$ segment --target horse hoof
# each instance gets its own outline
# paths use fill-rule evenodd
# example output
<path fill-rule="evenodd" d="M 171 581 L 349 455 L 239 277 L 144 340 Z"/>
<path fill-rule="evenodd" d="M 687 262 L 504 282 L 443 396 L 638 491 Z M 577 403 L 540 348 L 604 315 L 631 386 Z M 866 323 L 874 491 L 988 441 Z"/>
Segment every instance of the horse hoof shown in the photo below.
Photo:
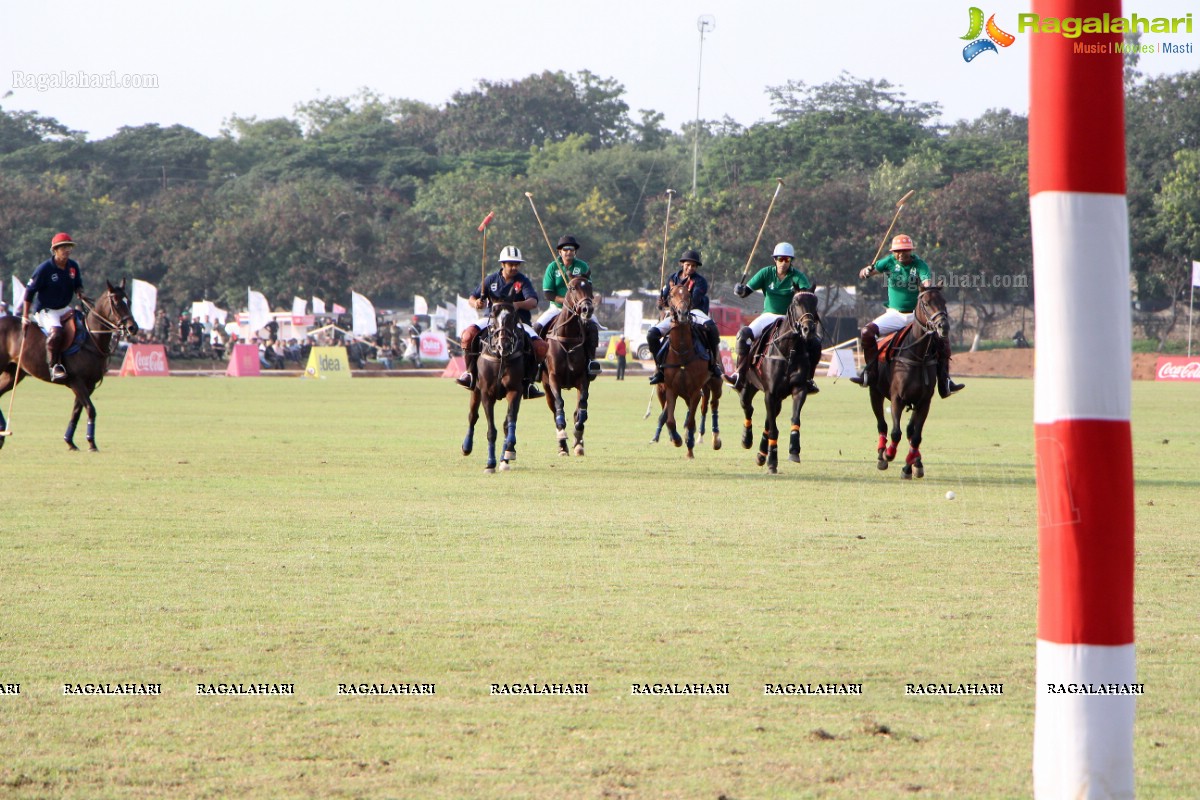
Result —
<path fill-rule="evenodd" d="M 924 472 L 923 468 L 919 467 L 915 470 L 915 477 L 919 479 L 924 477 Z"/>
<path fill-rule="evenodd" d="M 68 450 L 74 452 L 78 452 L 79 448 L 75 444 L 71 442 L 66 442 Z"/>
<path fill-rule="evenodd" d="M 686 454 L 686 459 L 689 460 L 694 460 L 694 454 L 692 450 L 688 450 Z"/>
<path fill-rule="evenodd" d="M 583 445 L 580 444 L 575 446 L 574 451 L 575 456 L 585 456 L 585 451 Z"/>
<path fill-rule="evenodd" d="M 506 461 L 500 462 L 499 469 L 501 471 L 509 471 L 511 468 L 510 464 Z"/>
<path fill-rule="evenodd" d="M 487 467 L 484 471 L 485 474 L 495 474 L 496 470 L 494 467 Z"/>
<path fill-rule="evenodd" d="M 800 455 L 797 453 L 789 453 L 789 461 L 796 463 L 801 463 Z"/>
<path fill-rule="evenodd" d="M 676 448 L 682 447 L 683 441 L 681 437 L 672 437 L 672 443 Z"/>
<path fill-rule="evenodd" d="M 748 434 L 742 437 L 742 445 L 744 449 L 750 449 L 752 445 L 752 436 Z"/>
<path fill-rule="evenodd" d="M 774 475 L 778 474 L 778 470 L 777 467 L 772 466 L 767 469 L 768 474 Z"/>
<path fill-rule="evenodd" d="M 882 458 L 880 458 L 877 463 L 878 470 L 883 471 L 887 470 L 889 465 L 887 461 Z"/>
<path fill-rule="evenodd" d="M 716 450 L 720 450 L 722 446 L 721 440 L 719 436 L 713 436 L 713 448 L 716 452 Z"/>
<path fill-rule="evenodd" d="M 758 453 L 755 458 L 756 465 L 760 467 L 766 463 L 766 457 L 763 453 Z"/>

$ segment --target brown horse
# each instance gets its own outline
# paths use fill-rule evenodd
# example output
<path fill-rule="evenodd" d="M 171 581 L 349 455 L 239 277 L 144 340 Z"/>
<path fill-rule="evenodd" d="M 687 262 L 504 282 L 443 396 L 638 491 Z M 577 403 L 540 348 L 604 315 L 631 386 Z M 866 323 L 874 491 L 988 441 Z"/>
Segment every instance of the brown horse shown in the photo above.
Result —
<path fill-rule="evenodd" d="M 467 433 L 461 448 L 464 456 L 469 456 L 473 449 L 474 428 L 479 416 L 479 406 L 483 405 L 487 421 L 488 458 L 485 472 L 491 474 L 496 471 L 497 463 L 495 451 L 497 432 L 494 416 L 495 405 L 499 399 L 506 398 L 508 407 L 505 423 L 505 435 L 500 470 L 506 472 L 516 457 L 516 424 L 523 392 L 527 337 L 519 325 L 517 313 L 509 302 L 492 304 L 489 325 L 485 335 L 480 336 L 480 351 L 475 388 L 471 390 Z"/>
<path fill-rule="evenodd" d="M 585 455 L 584 435 L 591 378 L 588 373 L 589 354 L 586 350 L 586 334 L 595 310 L 593 287 L 589 279 L 580 275 L 572 279 L 568 285 L 561 312 L 549 324 L 542 333 L 548 344 L 545 383 L 547 404 L 553 416 L 556 429 L 560 455 L 568 456 L 567 436 L 563 392 L 573 388 L 577 390 L 577 406 L 574 416 L 574 453 L 578 456 Z"/>
<path fill-rule="evenodd" d="M 785 397 L 792 396 L 791 428 L 789 446 L 789 460 L 800 463 L 800 415 L 808 395 L 807 384 L 814 359 L 819 359 L 821 347 L 817 298 L 813 292 L 804 291 L 795 293 L 784 316 L 763 331 L 758 341 L 747 355 L 751 359 L 746 368 L 746 383 L 740 392 L 745 421 L 742 444 L 748 450 L 753 443 L 752 420 L 754 395 L 761 391 L 764 397 L 765 413 L 764 428 L 756 457 L 757 466 L 766 465 L 770 474 L 778 473 L 778 445 L 779 431 L 777 421 Z"/>
<path fill-rule="evenodd" d="M 677 447 L 682 446 L 683 441 L 677 430 L 675 411 L 676 398 L 683 398 L 688 410 L 684 425 L 687 437 L 687 459 L 694 458 L 696 423 L 696 413 L 704 387 L 710 379 L 709 361 L 697 351 L 691 316 L 691 292 L 684 284 L 677 284 L 671 288 L 668 298 L 668 313 L 672 321 L 667 337 L 668 352 L 664 364 L 664 408 L 667 414 L 666 423 L 671 441 Z M 719 358 L 719 354 L 710 354 L 710 358 Z"/>
<path fill-rule="evenodd" d="M 708 413 L 710 408 L 712 413 L 712 444 L 714 450 L 720 450 L 722 446 L 719 428 L 719 410 L 720 400 L 725 385 L 723 380 L 714 376 L 710 376 L 702 391 L 700 406 L 700 419 L 698 441 L 702 443 L 706 430 Z M 665 384 L 659 384 L 655 387 L 661 408 L 656 427 L 651 443 L 658 443 L 662 430 L 665 425 L 667 416 L 665 405 L 666 397 Z"/>
<path fill-rule="evenodd" d="M 950 335 L 948 314 L 945 299 L 939 286 L 921 288 L 914 314 L 915 321 L 893 335 L 894 340 L 881 340 L 877 379 L 870 387 L 870 403 L 877 422 L 878 437 L 877 452 L 877 469 L 885 470 L 896 455 L 901 432 L 900 425 L 902 414 L 907 409 L 912 411 L 906 431 L 910 449 L 900 477 L 907 479 L 924 477 L 924 466 L 919 448 L 923 437 L 923 430 L 936 386 L 938 354 L 943 343 Z M 883 415 L 883 401 L 890 398 L 893 425 L 888 443 L 888 428 Z"/>
<path fill-rule="evenodd" d="M 136 334 L 138 327 L 129 308 L 124 281 L 118 287 L 108 283 L 105 291 L 93 305 L 89 303 L 82 343 L 76 349 L 74 334 L 64 348 L 62 362 L 67 372 L 66 379 L 52 382 L 70 388 L 76 397 L 64 438 L 69 450 L 78 450 L 73 438 L 82 410 L 86 407 L 88 414 L 86 437 L 90 451 L 98 451 L 95 439 L 95 408 L 90 396 L 105 377 L 110 355 L 114 352 L 121 337 Z M 46 361 L 45 335 L 37 325 L 31 324 L 22 329 L 21 317 L 11 316 L 0 319 L 0 390 L 1 397 L 28 375 L 51 383 L 49 367 Z M 8 423 L 0 412 L 0 430 L 8 431 Z M 0 438 L 0 448 L 5 443 L 5 436 Z M 73 329 L 64 331 L 64 336 L 73 333 Z M 17 365 L 20 360 L 20 375 Z"/>

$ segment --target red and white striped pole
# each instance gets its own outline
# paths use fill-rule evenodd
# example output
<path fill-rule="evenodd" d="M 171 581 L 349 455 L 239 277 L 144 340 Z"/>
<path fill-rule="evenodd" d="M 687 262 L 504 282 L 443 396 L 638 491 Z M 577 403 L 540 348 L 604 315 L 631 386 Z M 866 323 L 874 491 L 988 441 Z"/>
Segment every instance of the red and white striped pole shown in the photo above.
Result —
<path fill-rule="evenodd" d="M 1083 693 L 1136 682 L 1133 619 L 1134 539 L 1133 467 L 1130 425 L 1131 387 L 1131 339 L 1128 220 L 1126 199 L 1122 61 L 1120 54 L 1086 52 L 1086 45 L 1121 41 L 1121 34 L 1088 34 L 1072 39 L 1053 33 L 1032 33 L 1031 39 L 1030 194 L 1036 309 L 1035 425 L 1038 498 L 1039 574 L 1036 710 L 1033 767 L 1036 798 L 1103 798 L 1134 797 L 1133 739 L 1134 695 Z M 1120 17 L 1121 0 L 1034 0 L 1034 12 L 1043 18 Z"/>

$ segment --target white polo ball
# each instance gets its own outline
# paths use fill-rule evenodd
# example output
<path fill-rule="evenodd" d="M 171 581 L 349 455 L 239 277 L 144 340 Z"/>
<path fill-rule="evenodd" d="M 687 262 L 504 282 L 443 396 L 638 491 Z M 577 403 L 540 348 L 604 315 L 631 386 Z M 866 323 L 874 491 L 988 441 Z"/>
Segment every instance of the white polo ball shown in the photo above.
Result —
<path fill-rule="evenodd" d="M 955 492 L 951 490 L 946 492 L 945 496 L 947 500 L 954 500 L 956 496 Z"/>

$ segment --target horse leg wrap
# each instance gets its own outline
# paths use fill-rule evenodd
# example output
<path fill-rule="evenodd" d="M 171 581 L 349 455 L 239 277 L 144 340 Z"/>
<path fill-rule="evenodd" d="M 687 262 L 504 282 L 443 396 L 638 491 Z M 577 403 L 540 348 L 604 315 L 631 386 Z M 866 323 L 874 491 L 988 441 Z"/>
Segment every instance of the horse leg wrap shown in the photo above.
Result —
<path fill-rule="evenodd" d="M 794 432 L 799 432 L 800 430 L 800 424 L 796 424 L 791 426 L 791 431 Z"/>
<path fill-rule="evenodd" d="M 897 452 L 897 445 L 894 443 L 888 443 L 886 449 L 886 453 L 889 460 L 895 456 Z"/>
<path fill-rule="evenodd" d="M 919 450 L 915 448 L 911 448 L 909 452 L 906 457 L 906 464 L 910 466 L 920 459 L 920 454 Z"/>
<path fill-rule="evenodd" d="M 564 426 L 558 429 L 556 434 L 557 438 L 560 442 L 565 442 L 567 438 L 567 433 Z"/>
<path fill-rule="evenodd" d="M 73 421 L 68 426 L 64 435 L 64 440 L 68 442 L 72 441 L 76 431 L 77 423 Z M 91 426 L 89 424 L 89 441 L 92 437 L 92 431 L 90 430 Z"/>
<path fill-rule="evenodd" d="M 878 441 L 877 449 L 882 450 L 886 448 L 887 444 L 887 439 L 886 435 L 880 434 Z"/>
<path fill-rule="evenodd" d="M 93 443 L 95 436 L 95 420 L 89 419 L 87 423 L 86 430 L 86 440 Z"/>

